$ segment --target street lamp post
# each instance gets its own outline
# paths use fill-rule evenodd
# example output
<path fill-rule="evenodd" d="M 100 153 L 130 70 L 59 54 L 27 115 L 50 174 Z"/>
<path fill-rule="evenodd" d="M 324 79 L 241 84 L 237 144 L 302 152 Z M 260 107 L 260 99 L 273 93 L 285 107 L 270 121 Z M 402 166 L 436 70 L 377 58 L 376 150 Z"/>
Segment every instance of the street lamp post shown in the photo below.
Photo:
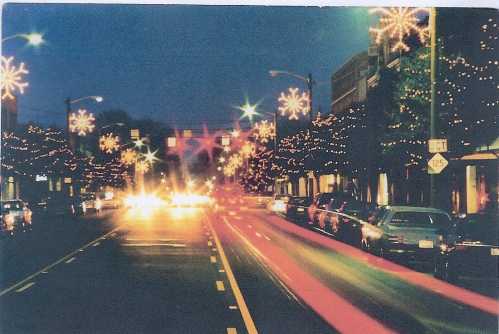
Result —
<path fill-rule="evenodd" d="M 313 97 L 313 86 L 317 83 L 313 80 L 312 73 L 308 73 L 307 77 L 293 73 L 288 71 L 278 70 L 270 70 L 269 73 L 271 77 L 275 77 L 281 75 L 287 75 L 298 79 L 305 82 L 307 86 L 308 92 L 309 121 L 308 126 L 309 137 L 311 141 L 312 139 L 313 112 L 313 103 L 312 101 Z M 277 154 L 277 127 L 278 129 L 277 120 L 277 112 L 276 110 L 275 123 L 276 131 L 275 154 Z M 319 180 L 317 177 L 317 186 L 319 189 Z"/>

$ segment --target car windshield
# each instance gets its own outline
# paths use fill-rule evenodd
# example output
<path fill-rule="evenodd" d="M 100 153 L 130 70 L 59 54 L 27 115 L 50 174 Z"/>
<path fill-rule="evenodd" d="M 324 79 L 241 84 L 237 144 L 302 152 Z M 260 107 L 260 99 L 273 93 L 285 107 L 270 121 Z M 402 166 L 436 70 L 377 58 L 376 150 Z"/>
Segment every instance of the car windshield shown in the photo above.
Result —
<path fill-rule="evenodd" d="M 447 215 L 442 213 L 426 212 L 396 212 L 393 216 L 390 222 L 392 224 L 399 225 L 412 226 L 435 227 L 448 227 L 450 224 L 450 219 Z"/>

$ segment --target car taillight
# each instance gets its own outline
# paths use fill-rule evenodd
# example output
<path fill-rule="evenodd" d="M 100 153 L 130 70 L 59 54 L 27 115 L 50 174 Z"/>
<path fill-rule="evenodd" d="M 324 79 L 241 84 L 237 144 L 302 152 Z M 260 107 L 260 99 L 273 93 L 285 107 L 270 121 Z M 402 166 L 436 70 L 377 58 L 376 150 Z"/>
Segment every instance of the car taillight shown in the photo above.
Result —
<path fill-rule="evenodd" d="M 11 214 L 6 214 L 3 218 L 5 224 L 6 230 L 12 230 L 14 226 L 14 216 Z"/>

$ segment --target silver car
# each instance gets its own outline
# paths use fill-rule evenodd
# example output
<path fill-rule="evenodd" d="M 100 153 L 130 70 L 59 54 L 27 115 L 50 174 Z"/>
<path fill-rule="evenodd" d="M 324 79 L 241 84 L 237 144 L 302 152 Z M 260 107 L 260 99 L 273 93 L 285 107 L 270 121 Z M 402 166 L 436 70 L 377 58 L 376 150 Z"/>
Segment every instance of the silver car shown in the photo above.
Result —
<path fill-rule="evenodd" d="M 447 212 L 438 209 L 423 207 L 401 206 L 389 206 L 384 207 L 383 214 L 375 221 L 371 221 L 362 227 L 362 235 L 363 241 L 369 250 L 377 254 L 382 257 L 397 258 L 402 260 L 415 261 L 433 261 L 439 250 L 441 244 L 447 241 L 443 239 L 448 236 L 446 232 L 451 225 L 451 218 Z"/>

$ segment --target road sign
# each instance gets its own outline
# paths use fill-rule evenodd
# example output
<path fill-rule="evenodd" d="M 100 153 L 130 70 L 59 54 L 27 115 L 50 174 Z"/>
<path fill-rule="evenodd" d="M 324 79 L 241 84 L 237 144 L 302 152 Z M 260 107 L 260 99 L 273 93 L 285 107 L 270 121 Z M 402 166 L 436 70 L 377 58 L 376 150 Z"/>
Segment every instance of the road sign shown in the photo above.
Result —
<path fill-rule="evenodd" d="M 443 153 L 447 152 L 447 139 L 429 139 L 428 143 L 429 153 Z"/>
<path fill-rule="evenodd" d="M 428 174 L 438 174 L 448 165 L 448 161 L 439 153 L 436 153 L 428 162 Z"/>
<path fill-rule="evenodd" d="M 176 147 L 176 137 L 168 137 L 167 140 L 167 145 L 169 148 L 173 148 Z"/>

